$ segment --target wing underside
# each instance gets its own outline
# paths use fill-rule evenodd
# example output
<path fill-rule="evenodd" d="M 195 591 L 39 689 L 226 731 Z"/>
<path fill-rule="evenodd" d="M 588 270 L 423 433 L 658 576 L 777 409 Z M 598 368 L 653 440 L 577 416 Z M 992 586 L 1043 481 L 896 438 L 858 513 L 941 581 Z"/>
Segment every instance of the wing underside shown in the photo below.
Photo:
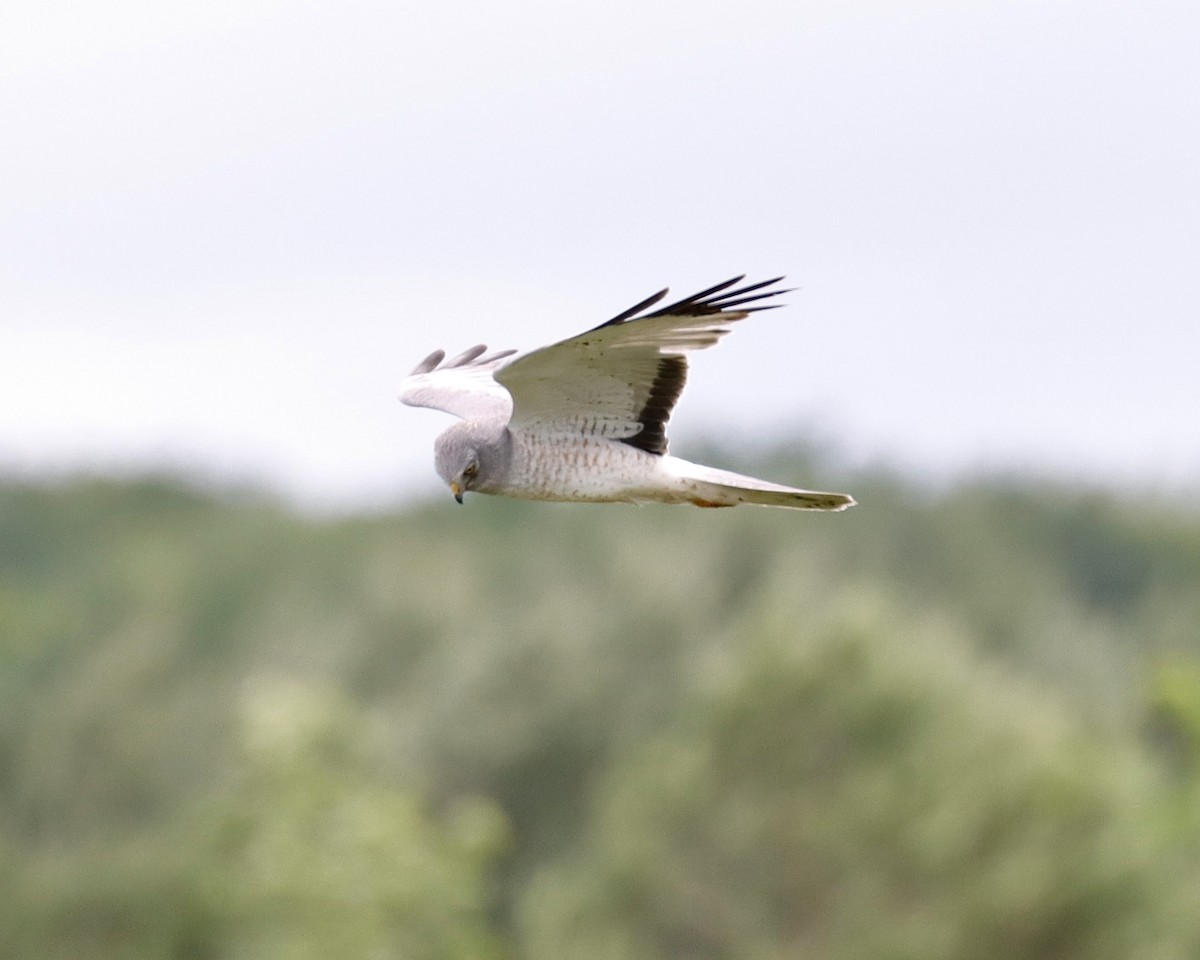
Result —
<path fill-rule="evenodd" d="M 447 361 L 443 351 L 437 350 L 421 361 L 401 383 L 399 399 L 407 405 L 433 408 L 467 419 L 502 416 L 507 418 L 512 408 L 512 398 L 508 391 L 495 380 L 494 373 L 516 350 L 508 350 L 486 354 L 486 347 L 478 345 Z"/>
<path fill-rule="evenodd" d="M 742 277 L 737 277 L 662 308 L 647 312 L 667 295 L 665 289 L 583 334 L 521 356 L 496 371 L 495 378 L 513 396 L 512 425 L 559 433 L 581 433 L 619 439 L 651 454 L 667 453 L 666 425 L 687 381 L 687 352 L 713 346 L 728 330 L 728 325 L 776 304 L 747 305 L 784 293 L 784 289 L 766 290 L 782 277 L 738 287 Z"/>

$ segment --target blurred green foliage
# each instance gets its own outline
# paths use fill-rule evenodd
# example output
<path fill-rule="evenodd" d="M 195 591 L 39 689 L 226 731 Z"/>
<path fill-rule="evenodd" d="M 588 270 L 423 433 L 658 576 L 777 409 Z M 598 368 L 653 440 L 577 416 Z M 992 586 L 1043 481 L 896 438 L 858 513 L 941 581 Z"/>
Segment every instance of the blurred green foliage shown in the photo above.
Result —
<path fill-rule="evenodd" d="M 838 478 L 862 503 L 846 515 L 519 504 L 478 498 L 371 516 L 311 518 L 249 493 L 201 493 L 174 479 L 0 484 L 0 955 L 27 958 L 719 958 L 1189 958 L 1200 948 L 1200 511 L 1183 504 L 1020 481 L 980 480 L 929 494 L 882 473 Z M 805 465 L 780 456 L 770 474 L 804 483 Z"/>

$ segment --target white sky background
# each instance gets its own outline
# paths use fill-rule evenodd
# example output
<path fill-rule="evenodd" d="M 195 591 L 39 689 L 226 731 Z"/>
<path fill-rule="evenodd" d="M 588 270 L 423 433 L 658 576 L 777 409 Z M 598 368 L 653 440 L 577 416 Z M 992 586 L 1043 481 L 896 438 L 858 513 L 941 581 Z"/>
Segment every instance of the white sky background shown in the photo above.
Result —
<path fill-rule="evenodd" d="M 759 315 L 697 361 L 671 431 L 680 456 L 699 438 L 819 436 L 853 458 L 881 458 L 936 476 L 989 465 L 1156 488 L 1200 485 L 1200 5 L 1180 2 L 660 2 L 315 2 L 99 3 L 8 0 L 0 27 L 0 471 L 128 470 L 170 463 L 219 477 L 266 482 L 309 504 L 347 506 L 442 493 L 432 469 L 431 441 L 450 419 L 395 403 L 397 380 L 434 347 L 535 347 L 598 323 L 666 284 L 681 296 L 738 273 L 789 276 L 788 308 Z"/>

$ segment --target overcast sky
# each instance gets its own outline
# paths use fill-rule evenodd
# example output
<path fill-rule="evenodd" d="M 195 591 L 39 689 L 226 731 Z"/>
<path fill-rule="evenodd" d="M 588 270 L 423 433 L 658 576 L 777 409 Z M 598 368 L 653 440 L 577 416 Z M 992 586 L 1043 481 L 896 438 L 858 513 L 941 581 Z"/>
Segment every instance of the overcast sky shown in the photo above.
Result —
<path fill-rule="evenodd" d="M 448 418 L 395 403 L 397 381 L 433 347 L 534 347 L 589 327 L 667 284 L 680 296 L 738 273 L 789 276 L 788 308 L 759 315 L 697 361 L 672 427 L 677 455 L 701 439 L 820 437 L 852 459 L 881 459 L 938 476 L 987 466 L 1163 487 L 1200 485 L 1200 8 L 1192 2 L 661 2 L 657 0 L 470 2 L 108 2 L 8 0 L 0 31 L 0 469 L 39 473 L 82 467 L 125 470 L 163 464 L 267 483 L 310 503 L 346 506 L 442 493 L 432 469 L 431 442 Z"/>

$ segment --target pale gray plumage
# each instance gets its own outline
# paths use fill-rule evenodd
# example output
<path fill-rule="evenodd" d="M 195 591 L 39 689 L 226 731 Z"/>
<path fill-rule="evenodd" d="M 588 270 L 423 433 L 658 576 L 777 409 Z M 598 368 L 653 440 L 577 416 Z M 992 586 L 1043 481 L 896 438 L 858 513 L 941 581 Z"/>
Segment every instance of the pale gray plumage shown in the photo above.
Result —
<path fill-rule="evenodd" d="M 485 346 L 475 346 L 448 361 L 441 349 L 427 356 L 402 383 L 400 398 L 405 404 L 436 408 L 462 418 L 436 440 L 435 468 L 460 503 L 467 490 L 524 499 L 601 502 L 685 502 L 711 507 L 749 503 L 798 509 L 841 510 L 855 503 L 849 495 L 802 490 L 696 464 L 668 455 L 665 427 L 686 380 L 688 352 L 714 345 L 728 330 L 728 324 L 775 305 L 744 306 L 786 291 L 765 289 L 781 280 L 777 278 L 729 290 L 744 278 L 739 276 L 664 308 L 645 313 L 667 295 L 665 289 L 606 322 L 575 337 L 514 357 L 512 350 L 488 354 Z"/>

